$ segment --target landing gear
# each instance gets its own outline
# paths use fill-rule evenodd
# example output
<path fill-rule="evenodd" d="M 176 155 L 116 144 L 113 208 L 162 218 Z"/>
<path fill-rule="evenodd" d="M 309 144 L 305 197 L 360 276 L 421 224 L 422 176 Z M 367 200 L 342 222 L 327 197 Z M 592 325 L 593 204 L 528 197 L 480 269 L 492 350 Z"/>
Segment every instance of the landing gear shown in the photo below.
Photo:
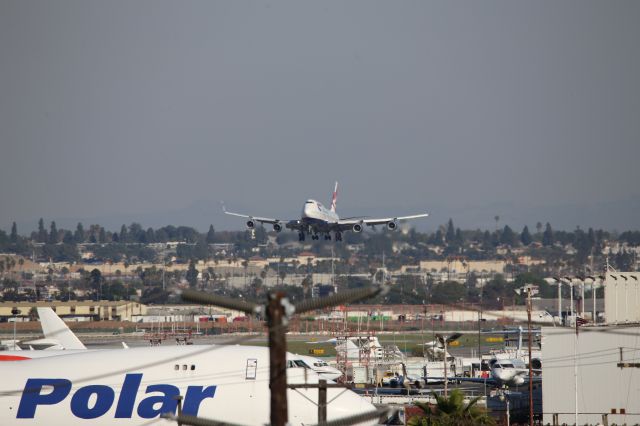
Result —
<path fill-rule="evenodd" d="M 312 240 L 319 240 L 319 235 L 314 233 L 313 235 L 312 233 Z"/>
<path fill-rule="evenodd" d="M 305 236 L 304 232 L 299 232 L 298 237 L 299 237 L 299 241 L 305 241 Z"/>
<path fill-rule="evenodd" d="M 328 233 L 327 232 L 324 236 L 324 240 L 326 241 L 331 240 L 331 235 Z"/>
<path fill-rule="evenodd" d="M 335 241 L 338 242 L 342 241 L 342 233 L 340 232 L 335 232 Z"/>

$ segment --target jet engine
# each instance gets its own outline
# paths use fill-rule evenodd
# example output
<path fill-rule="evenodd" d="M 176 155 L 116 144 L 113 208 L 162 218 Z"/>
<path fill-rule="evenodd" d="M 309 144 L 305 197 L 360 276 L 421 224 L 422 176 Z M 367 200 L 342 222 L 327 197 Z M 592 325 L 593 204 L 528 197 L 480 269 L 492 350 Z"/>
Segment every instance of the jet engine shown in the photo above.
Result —
<path fill-rule="evenodd" d="M 358 233 L 362 232 L 363 229 L 362 224 L 359 223 L 355 223 L 352 228 L 353 232 Z"/>
<path fill-rule="evenodd" d="M 252 220 L 248 220 L 246 223 L 247 228 L 252 229 L 255 227 L 255 222 Z"/>
<path fill-rule="evenodd" d="M 282 225 L 279 223 L 274 223 L 273 226 L 274 231 L 279 232 L 282 230 Z"/>
<path fill-rule="evenodd" d="M 390 230 L 392 231 L 397 229 L 398 225 L 396 221 L 388 221 L 386 225 L 388 230 Z"/>

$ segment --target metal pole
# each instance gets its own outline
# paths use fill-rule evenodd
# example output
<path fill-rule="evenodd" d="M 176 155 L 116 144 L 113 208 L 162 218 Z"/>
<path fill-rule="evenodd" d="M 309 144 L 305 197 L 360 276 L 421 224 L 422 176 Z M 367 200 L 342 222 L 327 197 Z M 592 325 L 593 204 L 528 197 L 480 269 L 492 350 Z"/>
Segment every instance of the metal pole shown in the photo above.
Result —
<path fill-rule="evenodd" d="M 482 363 L 481 352 L 481 331 L 482 309 L 482 301 L 483 289 L 483 285 L 481 285 L 479 302 L 479 306 L 478 325 L 478 354 L 480 370 L 481 370 Z"/>
<path fill-rule="evenodd" d="M 319 380 L 319 384 L 318 391 L 319 389 L 318 406 L 318 425 L 325 424 L 327 419 L 327 381 L 323 379 Z"/>
<path fill-rule="evenodd" d="M 580 315 L 583 319 L 584 318 L 585 304 L 585 280 L 583 279 L 581 279 L 581 296 Z"/>
<path fill-rule="evenodd" d="M 577 364 L 578 330 L 578 324 L 577 321 L 575 327 L 574 350 L 574 357 L 573 361 L 574 365 L 574 408 L 575 411 L 574 418 L 575 425 L 578 425 L 578 368 Z"/>
<path fill-rule="evenodd" d="M 558 320 L 561 326 L 562 324 L 562 291 L 561 284 L 562 284 L 560 280 L 558 280 Z"/>
<path fill-rule="evenodd" d="M 13 325 L 13 349 L 15 352 L 16 348 L 16 328 L 17 316 L 20 312 L 20 310 L 16 308 L 13 308 L 11 312 L 13 315 L 14 320 Z"/>
<path fill-rule="evenodd" d="M 529 287 L 527 293 L 527 305 L 528 327 L 528 343 L 529 385 L 529 426 L 533 426 L 533 381 L 532 358 L 532 340 L 531 317 L 531 312 L 532 308 L 531 303 L 531 287 Z"/>
<path fill-rule="evenodd" d="M 593 312 L 592 316 L 593 324 L 595 324 L 597 323 L 596 304 L 596 294 L 595 279 L 593 279 L 592 284 L 592 296 L 593 308 Z"/>
<path fill-rule="evenodd" d="M 448 397 L 448 385 L 447 364 L 447 336 L 443 336 L 444 348 L 444 390 L 445 398 Z"/>
<path fill-rule="evenodd" d="M 277 293 L 275 294 L 270 294 L 267 309 L 267 316 L 270 359 L 270 384 L 271 398 L 270 413 L 271 426 L 285 426 L 288 422 L 287 391 L 286 362 L 286 342 L 284 324 L 284 307 L 282 303 L 283 293 Z"/>
<path fill-rule="evenodd" d="M 572 320 L 574 316 L 574 308 L 573 303 L 574 305 L 573 296 L 573 282 L 571 281 L 569 281 L 570 291 L 570 313 Z M 571 321 L 570 324 L 571 326 Z"/>

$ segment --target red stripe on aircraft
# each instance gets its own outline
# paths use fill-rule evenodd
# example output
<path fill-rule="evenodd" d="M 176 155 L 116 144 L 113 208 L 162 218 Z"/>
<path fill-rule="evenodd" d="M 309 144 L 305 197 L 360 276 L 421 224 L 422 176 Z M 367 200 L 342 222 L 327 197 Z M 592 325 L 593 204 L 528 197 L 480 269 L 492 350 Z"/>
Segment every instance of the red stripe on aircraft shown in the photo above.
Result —
<path fill-rule="evenodd" d="M 29 360 L 32 358 L 22 356 L 14 355 L 1 355 L 0 353 L 0 362 L 3 361 L 18 361 Z"/>

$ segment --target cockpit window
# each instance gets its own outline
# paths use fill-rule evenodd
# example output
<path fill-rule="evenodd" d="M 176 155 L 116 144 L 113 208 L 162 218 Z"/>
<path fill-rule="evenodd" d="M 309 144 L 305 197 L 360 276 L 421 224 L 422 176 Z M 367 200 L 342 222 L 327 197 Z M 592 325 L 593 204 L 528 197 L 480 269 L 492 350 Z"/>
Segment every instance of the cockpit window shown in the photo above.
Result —
<path fill-rule="evenodd" d="M 300 360 L 294 360 L 294 362 L 297 367 L 304 368 L 310 368 L 304 361 Z"/>
<path fill-rule="evenodd" d="M 500 367 L 505 368 L 514 368 L 513 364 L 505 363 L 504 363 L 500 365 L 502 366 Z M 501 366 L 496 366 L 499 367 Z"/>

